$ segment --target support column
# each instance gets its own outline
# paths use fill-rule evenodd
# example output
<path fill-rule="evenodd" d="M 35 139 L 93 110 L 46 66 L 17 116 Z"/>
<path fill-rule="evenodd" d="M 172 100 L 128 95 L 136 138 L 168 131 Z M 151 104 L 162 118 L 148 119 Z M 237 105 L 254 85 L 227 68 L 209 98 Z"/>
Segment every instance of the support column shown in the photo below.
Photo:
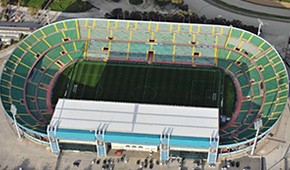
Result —
<path fill-rule="evenodd" d="M 218 131 L 216 131 L 214 130 L 210 138 L 210 145 L 209 149 L 207 162 L 212 164 L 216 163 L 218 151 L 219 142 L 219 138 Z"/>
<path fill-rule="evenodd" d="M 50 147 L 51 147 L 51 151 L 54 153 L 59 153 L 60 151 L 58 140 L 56 138 L 56 131 L 57 127 L 55 126 L 48 125 L 47 129 L 47 133 L 49 141 Z"/>
<path fill-rule="evenodd" d="M 166 131 L 166 127 L 160 137 L 160 157 L 161 161 L 165 161 L 169 159 L 169 151 L 170 145 L 169 147 L 170 134 L 172 129 L 170 128 L 167 129 L 167 133 Z"/>
<path fill-rule="evenodd" d="M 95 130 L 95 136 L 97 140 L 96 144 L 97 146 L 97 152 L 98 156 L 106 156 L 106 146 L 104 142 L 104 138 L 105 128 L 104 130 L 105 124 L 104 126 Z"/>

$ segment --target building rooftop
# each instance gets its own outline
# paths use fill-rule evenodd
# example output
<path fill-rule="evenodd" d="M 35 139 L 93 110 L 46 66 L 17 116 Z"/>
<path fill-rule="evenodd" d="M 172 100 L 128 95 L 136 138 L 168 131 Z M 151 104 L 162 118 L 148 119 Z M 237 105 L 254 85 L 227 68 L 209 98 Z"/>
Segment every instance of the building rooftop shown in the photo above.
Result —
<path fill-rule="evenodd" d="M 89 101 L 65 99 L 59 99 L 52 119 L 51 124 L 58 124 L 57 127 L 61 129 L 93 130 L 95 130 L 101 127 L 105 127 L 106 131 L 115 132 L 135 133 L 144 134 L 156 134 L 169 133 L 173 136 L 204 137 L 208 138 L 213 135 L 213 131 L 217 132 L 219 127 L 218 108 L 209 108 L 187 107 L 178 106 L 158 105 L 131 103 L 106 102 L 102 101 Z"/>

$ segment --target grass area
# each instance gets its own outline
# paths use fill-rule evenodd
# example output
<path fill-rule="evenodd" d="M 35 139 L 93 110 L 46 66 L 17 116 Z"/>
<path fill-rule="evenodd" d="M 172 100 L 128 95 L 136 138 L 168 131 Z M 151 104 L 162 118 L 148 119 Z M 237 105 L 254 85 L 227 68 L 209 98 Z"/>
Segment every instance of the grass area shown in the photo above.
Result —
<path fill-rule="evenodd" d="M 129 3 L 132 5 L 141 5 L 143 2 L 143 0 L 129 0 Z"/>
<path fill-rule="evenodd" d="M 52 1 L 48 6 L 48 8 L 52 8 L 50 9 L 54 11 L 69 12 L 83 12 L 88 10 L 92 8 L 92 5 L 88 2 L 82 2 L 82 0 L 63 0 L 55 1 L 57 0 L 52 0 Z M 49 0 L 42 1 L 40 0 L 22 0 L 21 2 L 21 6 L 32 7 L 38 7 L 42 8 L 46 5 Z M 10 0 L 10 3 L 17 5 L 18 0 Z"/>
<path fill-rule="evenodd" d="M 63 98 L 65 91 L 68 87 L 68 94 L 67 98 L 76 99 L 93 100 L 110 101 L 127 102 L 156 104 L 175 105 L 188 106 L 211 107 L 218 107 L 220 90 L 219 84 L 221 79 L 222 71 L 218 69 L 199 68 L 176 66 L 168 66 L 137 64 L 120 63 L 110 62 L 95 62 L 82 61 L 71 65 L 61 73 L 53 89 L 52 105 L 54 106 L 58 98 Z"/>
<path fill-rule="evenodd" d="M 246 13 L 259 16 L 268 17 L 274 18 L 285 19 L 290 19 L 290 17 L 282 16 L 275 15 L 266 13 L 259 12 L 250 10 L 243 8 L 238 7 L 233 5 L 231 5 L 219 0 L 211 0 L 215 3 L 223 7 L 224 7 L 237 11 L 244 13 Z"/>
<path fill-rule="evenodd" d="M 224 92 L 223 99 L 224 97 L 223 103 L 224 107 L 223 111 L 223 115 L 226 115 L 228 117 L 232 117 L 235 107 L 236 95 L 236 91 L 234 83 L 230 76 L 228 74 L 224 73 Z"/>
<path fill-rule="evenodd" d="M 83 12 L 88 10 L 92 8 L 91 4 L 88 2 L 83 2 L 80 0 L 63 0 L 58 2 L 54 0 L 50 5 L 51 9 L 56 11 L 71 12 Z"/>
<path fill-rule="evenodd" d="M 30 1 L 24 0 L 23 2 L 27 1 L 27 4 L 26 2 L 25 6 L 34 7 L 41 7 L 43 3 L 43 1 L 37 0 L 28 0 Z"/>
<path fill-rule="evenodd" d="M 274 1 L 283 2 L 289 2 L 290 4 L 290 0 L 276 0 Z"/>

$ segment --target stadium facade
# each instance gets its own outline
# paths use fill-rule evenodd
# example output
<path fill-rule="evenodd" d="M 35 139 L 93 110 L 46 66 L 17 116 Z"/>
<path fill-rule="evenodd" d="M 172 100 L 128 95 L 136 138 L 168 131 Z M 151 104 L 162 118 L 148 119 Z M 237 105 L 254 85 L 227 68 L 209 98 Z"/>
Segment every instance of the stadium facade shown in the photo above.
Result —
<path fill-rule="evenodd" d="M 169 156 L 172 157 L 175 151 L 186 151 L 208 153 L 209 160 L 215 162 L 217 155 L 218 139 L 218 108 L 202 108 L 144 104 L 94 101 L 63 99 L 59 99 L 50 124 L 48 127 L 48 133 L 50 138 L 57 138 L 55 142 L 50 141 L 51 146 L 53 152 L 59 152 L 59 143 L 65 144 L 75 142 L 85 144 L 92 147 L 91 152 L 97 146 L 96 150 L 99 156 L 105 156 L 109 148 L 117 150 L 127 150 L 160 152 L 160 156 L 161 160 L 168 160 Z M 187 157 L 198 158 L 193 154 L 187 154 Z"/>
<path fill-rule="evenodd" d="M 100 157 L 106 154 L 108 146 L 127 150 L 151 150 L 160 152 L 160 159 L 165 160 L 172 156 L 186 156 L 195 153 L 203 152 L 210 163 L 215 162 L 217 157 L 242 152 L 252 148 L 256 138 L 259 143 L 278 121 L 285 107 L 288 97 L 288 75 L 284 63 L 275 48 L 265 40 L 247 31 L 232 27 L 215 25 L 189 24 L 115 20 L 89 19 L 76 19 L 58 22 L 41 28 L 24 39 L 15 49 L 7 61 L 2 71 L 1 82 L 1 100 L 7 115 L 12 119 L 13 115 L 10 111 L 12 103 L 17 109 L 16 119 L 21 130 L 26 136 L 41 143 L 50 144 L 53 153 L 70 146 L 69 143 L 91 145 Z M 54 110 L 51 104 L 52 89 L 57 78 L 63 70 L 76 61 L 83 59 L 90 60 L 140 62 L 149 64 L 156 63 L 185 65 L 195 67 L 219 68 L 230 75 L 235 84 L 237 94 L 233 115 L 227 123 L 221 127 L 217 126 L 219 108 L 213 112 L 213 117 L 209 116 L 211 112 L 204 108 L 204 112 L 200 112 L 200 108 L 188 108 L 193 113 L 181 116 L 185 108 L 173 107 L 175 119 L 180 119 L 180 123 L 172 123 L 169 117 L 162 123 L 163 118 L 156 118 L 159 122 L 155 130 L 146 129 L 143 124 L 147 124 L 152 128 L 153 121 L 142 122 L 139 130 L 134 131 L 141 123 L 135 118 L 146 113 L 150 107 L 155 114 L 170 114 L 160 108 L 169 106 L 165 106 L 130 103 L 107 103 L 97 102 L 93 105 L 110 105 L 111 107 L 92 113 L 101 118 L 95 120 L 90 128 L 85 126 L 89 123 L 65 123 L 70 114 L 65 112 L 76 101 L 66 99 L 60 100 Z M 121 126 L 127 129 L 118 130 L 116 122 L 110 122 L 105 112 L 113 118 L 120 114 L 117 110 L 113 112 L 109 108 L 127 106 L 124 110 L 136 107 L 145 109 L 143 114 L 138 111 L 126 110 L 133 119 L 125 124 Z M 196 133 L 177 133 L 181 128 L 198 130 L 197 126 L 191 124 L 181 123 L 186 121 L 182 116 L 195 117 L 192 121 L 198 124 L 197 120 L 202 117 L 199 113 L 203 113 L 204 129 L 211 127 L 209 131 L 203 131 L 203 135 Z M 262 124 L 256 137 L 257 131 L 254 124 L 259 120 Z M 76 112 L 73 116 L 81 122 L 81 116 Z M 88 105 L 92 102 L 77 102 Z M 222 99 L 219 106 L 223 106 Z M 134 126 L 132 120 L 136 123 Z"/>

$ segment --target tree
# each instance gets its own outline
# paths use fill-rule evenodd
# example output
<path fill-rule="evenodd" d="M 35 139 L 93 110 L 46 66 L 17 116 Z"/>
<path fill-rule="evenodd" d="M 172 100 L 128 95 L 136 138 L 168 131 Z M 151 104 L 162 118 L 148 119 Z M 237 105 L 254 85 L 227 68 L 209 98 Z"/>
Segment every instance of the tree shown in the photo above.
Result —
<path fill-rule="evenodd" d="M 116 8 L 112 10 L 111 13 L 111 17 L 114 18 L 119 18 L 123 16 L 123 12 L 122 8 Z"/>
<path fill-rule="evenodd" d="M 186 11 L 190 9 L 189 8 L 187 4 L 183 5 L 179 5 L 179 9 Z"/>
<path fill-rule="evenodd" d="M 128 12 L 130 11 L 125 10 L 124 13 L 124 17 L 123 15 L 124 18 L 123 19 L 129 18 L 130 13 Z"/>
<path fill-rule="evenodd" d="M 41 8 L 37 6 L 35 7 L 28 7 L 28 11 L 29 11 L 31 16 L 33 17 L 37 16 L 38 13 L 40 9 Z"/>
<path fill-rule="evenodd" d="M 2 0 L 0 1 L 1 3 L 1 7 L 5 8 L 5 6 L 6 8 L 8 4 L 8 0 Z"/>
<path fill-rule="evenodd" d="M 143 14 L 139 11 L 132 11 L 130 14 L 130 19 L 141 20 L 143 18 Z"/>
<path fill-rule="evenodd" d="M 183 4 L 183 0 L 172 0 L 171 2 L 174 4 Z"/>
<path fill-rule="evenodd" d="M 155 3 L 160 6 L 164 6 L 170 3 L 172 1 L 170 0 L 155 0 Z"/>

